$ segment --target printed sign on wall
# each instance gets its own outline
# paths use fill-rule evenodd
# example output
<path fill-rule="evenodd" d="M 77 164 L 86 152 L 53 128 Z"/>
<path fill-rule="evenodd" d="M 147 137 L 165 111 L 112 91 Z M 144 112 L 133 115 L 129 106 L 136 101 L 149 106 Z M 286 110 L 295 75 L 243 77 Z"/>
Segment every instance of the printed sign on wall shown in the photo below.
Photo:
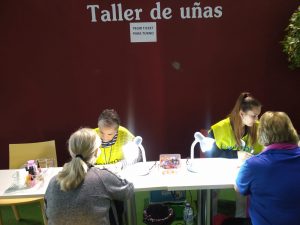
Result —
<path fill-rule="evenodd" d="M 123 3 L 113 3 L 106 7 L 96 4 L 90 4 L 86 5 L 86 10 L 90 15 L 90 19 L 91 23 L 129 22 L 130 31 L 130 39 L 131 43 L 146 42 L 157 42 L 157 25 L 156 21 L 167 20 L 172 20 L 174 16 L 174 11 L 178 13 L 176 14 L 181 20 L 187 20 L 220 19 L 223 15 L 223 7 L 220 5 L 211 6 L 213 5 L 203 5 L 199 2 L 195 2 L 191 5 L 184 5 L 186 6 L 178 5 L 176 8 L 167 6 L 162 6 L 160 2 L 156 2 L 150 10 L 146 10 L 142 8 L 129 8 Z M 149 21 L 149 16 L 153 22 L 141 22 L 144 21 Z"/>
<path fill-rule="evenodd" d="M 145 22 L 143 23 L 130 23 L 130 41 L 133 42 L 155 42 L 157 41 L 156 22 Z"/>

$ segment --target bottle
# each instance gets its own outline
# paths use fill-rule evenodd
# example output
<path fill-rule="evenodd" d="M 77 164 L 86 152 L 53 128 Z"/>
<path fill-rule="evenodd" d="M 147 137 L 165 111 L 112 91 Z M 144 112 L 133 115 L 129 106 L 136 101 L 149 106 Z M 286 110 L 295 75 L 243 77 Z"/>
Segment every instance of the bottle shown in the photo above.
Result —
<path fill-rule="evenodd" d="M 194 225 L 194 219 L 193 210 L 190 204 L 190 203 L 187 202 L 185 205 L 183 216 L 184 222 L 185 225 Z"/>
<path fill-rule="evenodd" d="M 35 179 L 37 175 L 37 167 L 34 160 L 30 160 L 28 161 L 27 162 L 26 171 L 28 171 L 28 174 L 26 180 L 26 185 L 30 187 L 32 187 L 36 184 L 36 180 Z"/>
<path fill-rule="evenodd" d="M 34 160 L 29 160 L 27 163 L 27 165 L 26 170 L 33 176 L 37 175 L 37 167 Z"/>
<path fill-rule="evenodd" d="M 38 160 L 36 160 L 38 173 L 41 173 L 42 171 L 42 170 L 40 166 L 40 164 Z"/>

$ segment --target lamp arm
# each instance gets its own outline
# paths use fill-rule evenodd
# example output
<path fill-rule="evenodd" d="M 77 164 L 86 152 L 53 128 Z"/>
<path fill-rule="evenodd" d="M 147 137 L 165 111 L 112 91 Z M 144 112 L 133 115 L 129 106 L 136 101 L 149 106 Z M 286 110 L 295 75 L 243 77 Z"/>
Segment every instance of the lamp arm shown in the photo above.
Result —
<path fill-rule="evenodd" d="M 145 151 L 144 147 L 140 144 L 138 147 L 140 148 L 142 154 L 142 158 L 143 162 L 146 162 L 146 158 Z"/>
<path fill-rule="evenodd" d="M 194 151 L 195 145 L 199 142 L 196 140 L 195 139 L 191 146 L 190 155 L 191 159 L 194 159 Z"/>

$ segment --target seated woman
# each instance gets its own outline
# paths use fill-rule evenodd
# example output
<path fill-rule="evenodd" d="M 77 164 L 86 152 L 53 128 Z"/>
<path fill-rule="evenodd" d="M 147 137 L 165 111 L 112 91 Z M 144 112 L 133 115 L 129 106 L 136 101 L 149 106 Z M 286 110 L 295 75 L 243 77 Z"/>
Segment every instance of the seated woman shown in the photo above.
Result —
<path fill-rule="evenodd" d="M 130 154 L 131 158 L 129 159 L 125 155 L 125 146 L 129 143 L 134 140 L 134 135 L 130 131 L 124 127 L 120 125 L 120 118 L 117 112 L 113 109 L 104 109 L 101 113 L 98 119 L 98 128 L 95 128 L 95 130 L 101 139 L 102 143 L 100 147 L 101 153 L 98 157 L 96 161 L 96 165 L 103 165 L 114 164 L 116 169 L 112 169 L 116 172 L 121 169 L 128 164 L 136 163 L 141 160 L 141 154 L 138 149 L 129 149 L 133 151 L 137 150 L 132 154 Z M 114 201 L 119 216 L 118 220 L 120 225 L 123 225 L 122 219 L 122 215 L 124 211 L 124 205 L 123 201 Z M 110 211 L 110 218 L 114 217 L 113 216 L 112 211 Z"/>
<path fill-rule="evenodd" d="M 261 103 L 248 92 L 242 92 L 239 96 L 231 112 L 228 117 L 220 121 L 212 126 L 208 134 L 208 136 L 215 139 L 215 145 L 211 151 L 206 152 L 206 157 L 211 157 L 215 158 L 219 157 L 226 158 L 237 158 L 241 156 L 244 158 L 253 153 L 256 154 L 260 152 L 264 147 L 257 142 L 257 137 L 258 117 L 261 112 Z M 236 209 L 235 216 L 243 218 L 247 217 L 247 203 L 246 198 L 237 193 L 236 196 Z M 217 192 L 214 192 L 213 207 L 213 214 L 217 214 Z"/>
<path fill-rule="evenodd" d="M 216 144 L 212 150 L 206 153 L 208 157 L 238 158 L 238 150 L 256 154 L 260 152 L 263 148 L 257 141 L 257 137 L 258 117 L 261 112 L 261 103 L 256 99 L 248 92 L 241 93 L 236 102 L 234 107 L 228 117 L 220 121 L 212 126 L 207 136 L 214 138 L 216 140 Z"/>
<path fill-rule="evenodd" d="M 101 142 L 100 138 L 94 130 L 86 128 L 82 128 L 71 135 L 68 144 L 69 152 L 71 157 L 71 161 L 65 164 L 61 172 L 56 176 L 52 178 L 46 191 L 45 197 L 46 213 L 49 225 L 62 225 L 66 224 L 79 225 L 87 224 L 92 225 L 111 225 L 109 217 L 109 209 L 114 206 L 114 200 L 124 201 L 133 195 L 133 185 L 125 180 L 122 180 L 112 173 L 104 169 L 100 169 L 93 166 L 98 155 Z"/>
<path fill-rule="evenodd" d="M 249 211 L 251 220 L 253 225 L 266 225 L 299 224 L 300 218 L 300 197 L 299 193 L 300 187 L 300 149 L 298 145 L 299 139 L 298 135 L 292 124 L 291 120 L 285 112 L 267 112 L 262 115 L 258 129 L 258 141 L 265 146 L 263 152 L 246 160 L 241 167 L 236 180 L 236 190 L 242 194 L 250 196 L 250 206 Z"/>

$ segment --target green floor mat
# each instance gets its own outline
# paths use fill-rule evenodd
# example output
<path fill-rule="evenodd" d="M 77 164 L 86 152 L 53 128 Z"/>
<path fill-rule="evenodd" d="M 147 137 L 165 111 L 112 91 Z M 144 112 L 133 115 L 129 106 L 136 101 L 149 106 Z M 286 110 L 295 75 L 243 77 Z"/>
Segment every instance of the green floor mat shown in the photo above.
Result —
<path fill-rule="evenodd" d="M 3 223 L 3 225 L 43 225 L 43 220 L 41 211 L 39 203 L 29 203 L 31 204 L 26 204 L 18 205 L 17 208 L 19 212 L 21 218 L 20 221 L 17 221 L 14 216 L 12 209 L 10 206 L 2 206 L 0 207 Z"/>
<path fill-rule="evenodd" d="M 30 204 L 18 205 L 17 207 L 19 211 L 21 219 L 20 221 L 16 221 L 12 211 L 11 207 L 7 206 L 1 206 L 0 208 L 2 216 L 3 221 L 3 225 L 43 225 L 43 220 L 41 211 L 39 203 L 32 203 Z M 143 214 L 144 208 L 148 207 L 149 201 L 150 196 L 149 192 L 137 192 L 136 195 L 136 207 L 137 225 L 144 225 L 143 220 Z M 225 200 L 228 198 L 223 198 L 219 200 L 218 207 L 218 212 L 229 216 L 234 215 L 235 207 L 235 202 L 230 200 Z M 193 203 L 193 206 L 196 207 L 196 192 L 187 193 L 187 200 Z M 172 223 L 172 225 L 181 225 L 184 223 L 180 220 L 177 220 Z M 174 210 L 181 210 L 179 206 Z"/>

